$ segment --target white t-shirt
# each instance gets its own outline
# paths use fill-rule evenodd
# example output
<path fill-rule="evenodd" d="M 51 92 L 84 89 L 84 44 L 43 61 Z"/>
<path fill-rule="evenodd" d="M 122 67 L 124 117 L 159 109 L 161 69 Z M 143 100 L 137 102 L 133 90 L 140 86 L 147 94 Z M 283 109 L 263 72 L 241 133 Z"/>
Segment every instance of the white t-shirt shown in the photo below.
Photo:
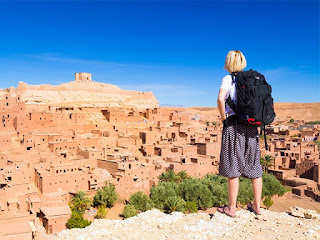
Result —
<path fill-rule="evenodd" d="M 226 89 L 228 92 L 225 98 L 226 99 L 230 96 L 232 101 L 236 104 L 237 98 L 235 84 L 236 83 L 232 83 L 232 79 L 230 74 L 228 75 L 227 75 L 222 79 L 222 83 L 221 84 L 220 89 Z M 233 110 L 232 110 L 228 104 L 226 104 L 225 111 L 226 115 L 230 116 L 235 114 Z"/>

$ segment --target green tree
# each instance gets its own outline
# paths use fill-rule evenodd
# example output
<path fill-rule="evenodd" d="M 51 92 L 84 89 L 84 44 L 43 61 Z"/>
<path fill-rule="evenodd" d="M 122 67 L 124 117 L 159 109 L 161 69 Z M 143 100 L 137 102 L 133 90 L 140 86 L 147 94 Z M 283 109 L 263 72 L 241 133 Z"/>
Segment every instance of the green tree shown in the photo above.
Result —
<path fill-rule="evenodd" d="M 170 213 L 176 211 L 178 211 L 183 212 L 185 208 L 186 202 L 184 200 L 177 196 L 171 196 L 166 199 L 164 206 L 164 210 L 165 210 Z"/>
<path fill-rule="evenodd" d="M 190 177 L 185 170 L 183 170 L 179 172 L 178 171 L 177 175 L 179 178 L 179 182 L 181 182 L 185 180 L 190 178 Z"/>
<path fill-rule="evenodd" d="M 92 222 L 83 218 L 83 213 L 80 212 L 76 210 L 73 210 L 70 219 L 67 221 L 66 226 L 68 229 L 77 228 L 84 228 L 90 225 L 91 223 Z"/>
<path fill-rule="evenodd" d="M 313 142 L 317 145 L 319 150 L 320 150 L 320 140 L 314 140 Z"/>
<path fill-rule="evenodd" d="M 320 124 L 320 123 L 319 119 L 318 121 L 313 121 L 307 122 L 304 124 L 314 124 L 312 125 Z"/>
<path fill-rule="evenodd" d="M 181 189 L 182 196 L 185 201 L 193 201 L 197 203 L 198 207 L 198 208 L 205 209 L 209 207 L 212 207 L 213 203 L 212 202 L 212 197 L 213 199 L 212 193 L 209 189 L 206 184 L 203 183 L 201 179 L 193 178 L 184 181 L 179 185 L 180 191 Z"/>
<path fill-rule="evenodd" d="M 286 191 L 287 191 L 285 187 L 278 181 L 274 175 L 266 173 L 263 173 L 262 180 L 263 178 L 263 186 L 262 193 L 262 197 L 269 196 L 271 197 L 275 195 L 282 196 L 283 196 Z"/>
<path fill-rule="evenodd" d="M 110 208 L 114 205 L 115 202 L 118 198 L 118 196 L 115 190 L 115 186 L 111 183 L 108 183 L 106 180 L 106 184 L 102 189 L 98 189 L 97 193 L 95 194 L 93 204 L 94 202 L 94 206 L 98 206 L 103 205 Z"/>
<path fill-rule="evenodd" d="M 196 213 L 198 212 L 198 208 L 196 203 L 194 201 L 190 201 L 189 203 L 189 200 L 186 204 L 185 208 L 186 212 L 191 213 Z"/>
<path fill-rule="evenodd" d="M 104 205 L 100 205 L 99 207 L 98 205 L 98 210 L 96 215 L 95 218 L 97 219 L 101 219 L 105 218 L 107 214 L 106 207 Z"/>
<path fill-rule="evenodd" d="M 265 155 L 264 157 L 260 157 L 260 162 L 262 167 L 264 171 L 264 172 L 268 172 L 269 168 L 273 167 L 274 166 L 274 162 L 275 158 L 270 155 Z"/>
<path fill-rule="evenodd" d="M 266 207 L 268 210 L 273 204 L 273 199 L 272 201 L 271 196 L 266 196 L 263 201 L 263 203 Z"/>
<path fill-rule="evenodd" d="M 124 217 L 125 218 L 129 218 L 137 215 L 137 212 L 134 206 L 129 204 L 127 205 L 125 205 L 123 211 L 123 213 L 122 213 Z"/>
<path fill-rule="evenodd" d="M 212 204 L 213 206 L 224 205 L 228 203 L 228 191 L 227 184 L 226 182 L 220 183 L 208 178 L 204 178 L 203 182 L 208 188 L 212 194 Z"/>
<path fill-rule="evenodd" d="M 159 176 L 158 177 L 161 182 L 178 182 L 180 181 L 180 177 L 177 175 L 176 174 L 173 170 L 169 170 L 169 171 L 163 173 Z"/>
<path fill-rule="evenodd" d="M 293 123 L 295 121 L 292 117 L 289 121 L 289 123 Z"/>
<path fill-rule="evenodd" d="M 166 199 L 171 196 L 181 196 L 181 192 L 177 183 L 173 182 L 159 182 L 158 185 L 153 185 L 150 190 L 150 198 L 157 208 L 158 208 L 162 209 Z"/>
<path fill-rule="evenodd" d="M 212 124 L 213 126 L 217 125 L 217 122 L 213 121 L 212 120 Z"/>
<path fill-rule="evenodd" d="M 76 193 L 75 197 L 72 198 L 69 205 L 72 210 L 77 210 L 75 211 L 83 212 L 89 207 L 92 205 L 92 200 L 89 198 L 88 197 L 86 193 L 80 190 L 80 191 Z"/>
<path fill-rule="evenodd" d="M 170 170 L 166 172 L 165 172 L 158 176 L 159 180 L 162 182 L 174 182 L 178 183 L 184 181 L 186 179 L 190 178 L 190 177 L 185 170 L 183 170 L 177 173 L 174 172 L 174 170 Z"/>
<path fill-rule="evenodd" d="M 130 200 L 129 200 L 131 205 L 134 205 L 136 209 L 142 211 L 146 211 L 152 209 L 153 205 L 153 203 L 144 192 L 140 191 L 137 192 L 131 195 Z"/>
<path fill-rule="evenodd" d="M 247 178 L 241 177 L 239 179 L 239 189 L 237 201 L 244 205 L 245 205 L 249 203 L 253 200 L 253 192 L 251 180 Z"/>

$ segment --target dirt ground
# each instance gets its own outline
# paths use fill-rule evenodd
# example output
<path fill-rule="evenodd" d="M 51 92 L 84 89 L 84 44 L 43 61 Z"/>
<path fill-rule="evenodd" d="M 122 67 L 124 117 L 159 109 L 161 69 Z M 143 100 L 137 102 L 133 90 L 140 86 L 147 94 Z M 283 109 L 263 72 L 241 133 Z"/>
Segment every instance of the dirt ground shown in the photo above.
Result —
<path fill-rule="evenodd" d="M 306 197 L 301 197 L 291 193 L 292 192 L 287 192 L 284 196 L 280 197 L 274 196 L 273 199 L 274 203 L 269 209 L 269 210 L 277 212 L 288 212 L 290 209 L 290 207 L 297 206 L 301 207 L 305 209 L 309 209 L 318 211 L 320 214 L 320 202 L 316 202 L 316 201 L 310 198 Z"/>
<path fill-rule="evenodd" d="M 119 215 L 122 214 L 123 209 L 124 205 L 123 203 L 115 203 L 115 205 L 110 209 L 109 210 L 105 219 L 110 219 L 114 220 L 117 219 L 121 220 L 124 218 Z"/>

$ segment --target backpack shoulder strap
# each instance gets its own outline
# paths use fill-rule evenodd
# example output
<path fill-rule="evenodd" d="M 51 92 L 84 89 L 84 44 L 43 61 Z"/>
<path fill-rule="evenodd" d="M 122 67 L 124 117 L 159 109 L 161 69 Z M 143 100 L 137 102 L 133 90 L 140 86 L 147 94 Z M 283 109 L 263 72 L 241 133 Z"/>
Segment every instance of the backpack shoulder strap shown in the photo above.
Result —
<path fill-rule="evenodd" d="M 235 113 L 237 113 L 236 105 L 234 103 L 231 99 L 230 95 L 226 100 L 226 102 Z"/>
<path fill-rule="evenodd" d="M 237 109 L 236 106 L 232 100 L 230 96 L 230 94 L 226 100 L 226 102 L 235 113 L 237 113 Z M 235 72 L 233 72 L 230 74 L 232 79 L 232 83 L 235 84 L 235 77 L 237 73 Z"/>
<path fill-rule="evenodd" d="M 235 79 L 237 72 L 233 72 L 231 73 L 230 73 L 233 85 L 235 83 Z"/>

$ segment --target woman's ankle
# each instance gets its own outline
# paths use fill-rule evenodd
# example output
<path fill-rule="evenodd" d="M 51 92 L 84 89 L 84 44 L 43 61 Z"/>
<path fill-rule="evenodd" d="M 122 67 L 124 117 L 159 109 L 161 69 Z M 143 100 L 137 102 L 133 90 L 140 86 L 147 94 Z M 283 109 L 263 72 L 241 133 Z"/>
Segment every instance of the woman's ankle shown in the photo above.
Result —
<path fill-rule="evenodd" d="M 228 205 L 228 209 L 232 212 L 236 212 L 236 206 L 234 206 Z"/>
<path fill-rule="evenodd" d="M 260 213 L 260 208 L 261 206 L 254 203 L 253 205 L 252 203 L 252 206 L 253 210 L 254 210 L 259 213 Z"/>

